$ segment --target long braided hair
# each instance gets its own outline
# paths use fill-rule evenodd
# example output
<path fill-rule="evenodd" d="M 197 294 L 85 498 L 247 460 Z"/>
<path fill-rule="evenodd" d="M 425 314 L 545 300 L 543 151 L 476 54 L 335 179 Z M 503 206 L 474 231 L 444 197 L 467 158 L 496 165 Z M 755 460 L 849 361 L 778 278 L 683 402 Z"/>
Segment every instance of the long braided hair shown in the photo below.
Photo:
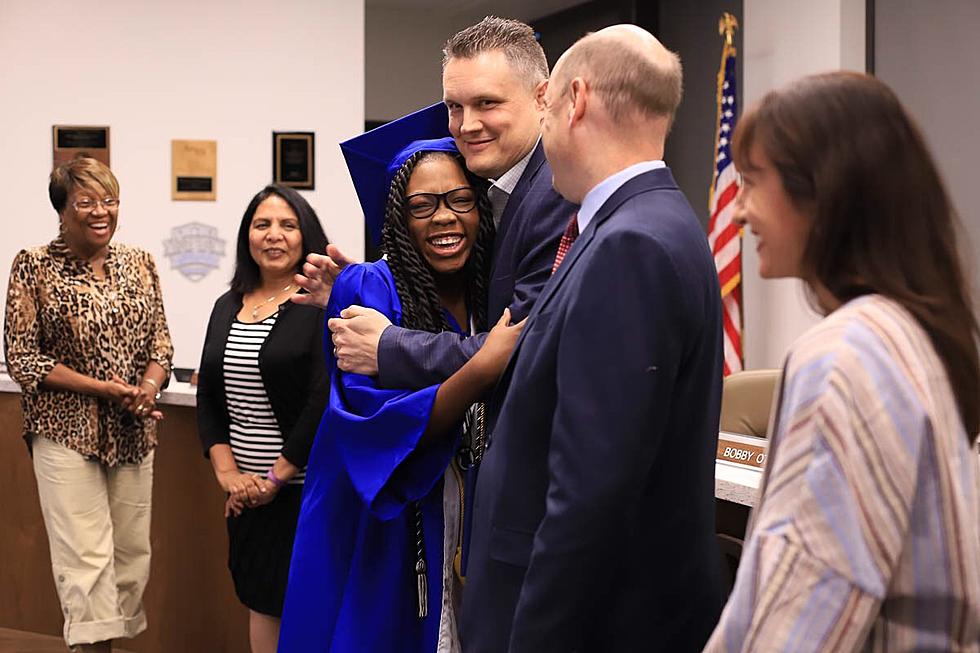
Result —
<path fill-rule="evenodd" d="M 413 170 L 420 162 L 440 156 L 447 157 L 459 163 L 471 187 L 476 191 L 479 220 L 477 236 L 463 270 L 466 280 L 466 304 L 478 333 L 488 329 L 487 310 L 487 296 L 492 245 L 495 231 L 491 208 L 486 192 L 486 182 L 474 176 L 466 169 L 461 156 L 445 152 L 419 151 L 412 155 L 395 174 L 389 190 L 382 233 L 382 248 L 393 277 L 402 307 L 402 327 L 436 333 L 451 330 L 437 290 L 432 270 L 412 242 L 406 225 L 407 215 L 406 189 Z"/>

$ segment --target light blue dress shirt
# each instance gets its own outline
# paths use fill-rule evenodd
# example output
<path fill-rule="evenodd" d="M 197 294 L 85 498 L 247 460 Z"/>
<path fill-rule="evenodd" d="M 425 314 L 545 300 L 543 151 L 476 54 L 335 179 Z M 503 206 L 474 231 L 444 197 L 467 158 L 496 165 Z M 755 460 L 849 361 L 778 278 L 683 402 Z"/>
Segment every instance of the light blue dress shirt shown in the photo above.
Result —
<path fill-rule="evenodd" d="M 579 210 L 577 220 L 580 234 L 584 232 L 591 220 L 602 206 L 620 187 L 633 178 L 652 170 L 667 167 L 663 160 L 655 160 L 636 163 L 610 176 L 591 189 L 586 195 Z"/>

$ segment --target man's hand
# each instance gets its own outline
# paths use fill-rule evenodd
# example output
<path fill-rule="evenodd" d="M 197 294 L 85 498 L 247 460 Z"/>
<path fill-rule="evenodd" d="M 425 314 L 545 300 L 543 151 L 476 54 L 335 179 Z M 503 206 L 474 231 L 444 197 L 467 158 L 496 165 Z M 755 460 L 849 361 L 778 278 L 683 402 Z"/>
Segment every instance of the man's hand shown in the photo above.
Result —
<path fill-rule="evenodd" d="M 334 346 L 334 353 L 339 370 L 369 376 L 376 376 L 378 372 L 378 347 L 382 333 L 391 323 L 387 317 L 373 309 L 353 305 L 341 311 L 340 318 L 333 318 L 328 321 L 328 326 L 331 332 Z"/>
<path fill-rule="evenodd" d="M 326 255 L 314 253 L 309 254 L 303 266 L 303 274 L 295 274 L 293 281 L 308 292 L 303 294 L 296 293 L 289 298 L 292 302 L 303 305 L 314 305 L 324 309 L 328 302 L 334 281 L 344 267 L 354 262 L 343 254 L 336 245 L 327 245 Z"/>

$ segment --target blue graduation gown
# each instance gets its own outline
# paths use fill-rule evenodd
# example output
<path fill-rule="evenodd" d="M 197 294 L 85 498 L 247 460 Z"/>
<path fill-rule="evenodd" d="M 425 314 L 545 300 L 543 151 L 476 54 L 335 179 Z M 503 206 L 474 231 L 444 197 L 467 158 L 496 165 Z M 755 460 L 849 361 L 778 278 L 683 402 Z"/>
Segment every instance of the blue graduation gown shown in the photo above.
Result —
<path fill-rule="evenodd" d="M 423 448 L 418 445 L 430 416 L 438 385 L 416 391 L 380 389 L 373 378 L 338 371 L 329 336 L 323 339 L 332 383 L 330 398 L 309 458 L 302 504 L 296 533 L 279 642 L 279 653 L 434 653 L 437 641 L 442 591 L 443 541 L 443 477 L 458 443 L 459 434 Z M 348 266 L 337 278 L 326 313 L 331 318 L 351 304 L 375 308 L 398 325 L 403 315 L 394 282 L 386 261 Z M 415 501 L 421 502 L 428 587 L 428 617 L 417 618 Z"/>

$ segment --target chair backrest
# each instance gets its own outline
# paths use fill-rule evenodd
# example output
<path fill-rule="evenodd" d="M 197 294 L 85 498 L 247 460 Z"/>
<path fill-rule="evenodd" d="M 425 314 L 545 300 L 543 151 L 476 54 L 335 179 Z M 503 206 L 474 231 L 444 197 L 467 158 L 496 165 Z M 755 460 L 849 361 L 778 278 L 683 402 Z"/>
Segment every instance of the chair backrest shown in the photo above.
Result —
<path fill-rule="evenodd" d="M 779 381 L 781 369 L 762 369 L 737 372 L 730 375 L 724 379 L 720 424 L 720 430 L 760 437 L 768 437 L 768 425 L 773 402 L 773 397 Z"/>

